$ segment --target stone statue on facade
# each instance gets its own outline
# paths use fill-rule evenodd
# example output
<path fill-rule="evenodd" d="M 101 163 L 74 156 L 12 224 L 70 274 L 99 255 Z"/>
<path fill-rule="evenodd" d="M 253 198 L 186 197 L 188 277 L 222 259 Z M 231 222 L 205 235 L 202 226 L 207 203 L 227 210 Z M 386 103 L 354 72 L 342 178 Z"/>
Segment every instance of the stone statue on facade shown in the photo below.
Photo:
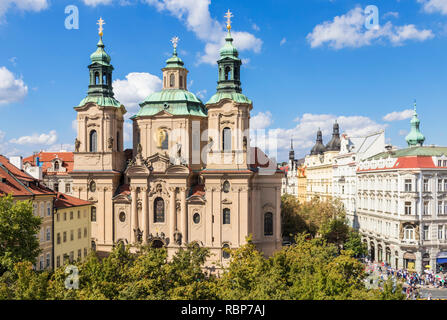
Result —
<path fill-rule="evenodd" d="M 108 141 L 108 148 L 111 149 L 113 148 L 113 143 L 114 139 L 111 137 L 109 137 L 107 141 Z"/>
<path fill-rule="evenodd" d="M 75 142 L 75 151 L 78 152 L 79 152 L 79 148 L 80 148 L 81 143 L 76 137 Z"/>
<path fill-rule="evenodd" d="M 174 233 L 174 241 L 177 245 L 181 245 L 182 241 L 182 234 L 176 229 Z"/>
<path fill-rule="evenodd" d="M 136 241 L 139 243 L 142 243 L 143 237 L 143 231 L 138 228 L 136 229 L 134 229 Z"/>

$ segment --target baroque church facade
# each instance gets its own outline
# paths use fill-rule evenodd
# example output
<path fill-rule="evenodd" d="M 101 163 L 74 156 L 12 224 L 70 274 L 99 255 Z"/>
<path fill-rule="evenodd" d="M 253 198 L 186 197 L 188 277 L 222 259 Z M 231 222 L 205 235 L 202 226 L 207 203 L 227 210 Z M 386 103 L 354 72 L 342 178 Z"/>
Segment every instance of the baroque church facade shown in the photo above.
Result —
<path fill-rule="evenodd" d="M 244 244 L 250 234 L 258 249 L 269 256 L 282 245 L 280 205 L 282 175 L 276 164 L 257 148 L 251 147 L 249 133 L 250 113 L 254 104 L 242 92 L 240 74 L 242 62 L 233 43 L 230 24 L 227 25 L 228 32 L 218 60 L 218 84 L 216 94 L 205 104 L 187 89 L 188 71 L 177 54 L 177 38 L 173 39 L 174 51 L 163 69 L 163 89 L 148 96 L 140 105 L 140 110 L 130 118 L 133 123 L 133 149 L 128 151 L 123 148 L 123 130 L 126 108 L 113 97 L 111 59 L 104 49 L 101 26 L 97 50 L 92 54 L 89 67 L 90 81 L 87 97 L 76 107 L 78 132 L 75 144 L 73 176 L 73 195 L 94 202 L 91 214 L 92 247 L 101 252 L 110 252 L 116 243 L 133 244 L 142 243 L 157 247 L 167 247 L 169 256 L 190 243 L 209 248 L 212 255 L 210 260 L 225 263 L 229 257 L 226 248 L 236 248 Z"/>

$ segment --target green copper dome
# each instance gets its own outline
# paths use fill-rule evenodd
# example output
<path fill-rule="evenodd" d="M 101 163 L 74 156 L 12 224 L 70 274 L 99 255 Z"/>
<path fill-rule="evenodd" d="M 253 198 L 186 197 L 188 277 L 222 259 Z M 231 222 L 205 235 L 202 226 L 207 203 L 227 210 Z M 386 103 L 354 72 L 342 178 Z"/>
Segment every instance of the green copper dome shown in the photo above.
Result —
<path fill-rule="evenodd" d="M 231 35 L 230 30 L 228 30 L 227 37 L 225 38 L 226 42 L 224 46 L 220 49 L 220 54 L 222 58 L 227 57 L 238 58 L 238 51 L 234 45 L 233 44 L 233 39 Z"/>
<path fill-rule="evenodd" d="M 150 94 L 140 105 L 140 109 L 138 113 L 131 118 L 136 118 L 142 116 L 151 116 L 155 115 L 163 110 L 173 115 L 187 115 L 207 117 L 207 111 L 203 104 L 203 102 L 192 93 L 186 90 L 180 89 L 164 89 L 164 90 Z"/>
<path fill-rule="evenodd" d="M 184 63 L 181 58 L 178 57 L 176 48 L 174 48 L 173 56 L 166 61 L 166 67 L 164 68 L 183 68 L 184 64 Z"/>
<path fill-rule="evenodd" d="M 90 57 L 92 63 L 97 63 L 109 66 L 112 58 L 105 52 L 104 47 L 105 47 L 102 40 L 102 37 L 101 37 L 97 45 L 97 49 Z"/>
<path fill-rule="evenodd" d="M 237 103 L 243 103 L 252 104 L 252 101 L 247 97 L 244 94 L 236 92 L 216 92 L 218 93 L 214 94 L 206 104 L 212 104 L 217 103 L 222 100 L 225 99 L 229 99 L 236 102 Z"/>
<path fill-rule="evenodd" d="M 411 122 L 411 130 L 409 134 L 407 135 L 406 140 L 407 142 L 409 147 L 420 146 L 422 146 L 425 141 L 425 136 L 421 133 L 420 128 L 420 120 L 418 119 L 418 115 L 416 111 L 416 105 L 415 103 L 414 109 L 414 113 Z"/>

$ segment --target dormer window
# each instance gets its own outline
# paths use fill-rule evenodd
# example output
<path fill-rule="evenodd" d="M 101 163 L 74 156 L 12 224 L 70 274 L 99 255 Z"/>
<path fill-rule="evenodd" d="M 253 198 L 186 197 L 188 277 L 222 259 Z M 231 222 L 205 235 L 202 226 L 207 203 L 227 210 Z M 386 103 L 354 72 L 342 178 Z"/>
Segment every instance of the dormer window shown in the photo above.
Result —
<path fill-rule="evenodd" d="M 56 161 L 54 163 L 54 170 L 57 171 L 59 170 L 59 163 L 60 162 Z"/>

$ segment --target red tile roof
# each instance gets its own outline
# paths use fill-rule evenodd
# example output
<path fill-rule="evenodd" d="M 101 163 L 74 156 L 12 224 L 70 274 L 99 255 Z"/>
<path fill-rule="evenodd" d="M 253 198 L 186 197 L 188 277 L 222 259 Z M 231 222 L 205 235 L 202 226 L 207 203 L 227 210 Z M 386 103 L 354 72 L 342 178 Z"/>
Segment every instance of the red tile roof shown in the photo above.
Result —
<path fill-rule="evenodd" d="M 82 200 L 59 192 L 58 191 L 57 196 L 55 203 L 55 208 L 60 209 L 74 207 L 89 205 L 93 204 L 92 203 L 88 201 Z"/>
<path fill-rule="evenodd" d="M 128 184 L 124 184 L 120 186 L 119 187 L 119 188 L 116 195 L 120 195 L 121 194 L 125 195 L 129 195 L 131 194 L 130 189 L 130 185 Z"/>
<path fill-rule="evenodd" d="M 197 185 L 193 187 L 192 188 L 190 197 L 195 196 L 203 197 L 205 194 L 204 186 L 202 185 Z"/>
<path fill-rule="evenodd" d="M 10 160 L 0 154 L 0 194 L 4 195 L 8 194 L 12 194 L 14 196 L 22 196 L 45 195 L 56 195 L 53 191 L 41 184 L 35 179 L 24 171 L 20 170 L 8 161 Z"/>
<path fill-rule="evenodd" d="M 382 170 L 408 169 L 423 169 L 438 168 L 433 161 L 432 156 L 409 156 L 407 157 L 398 157 L 393 167 L 389 168 L 385 167 L 381 168 L 357 170 L 359 172 L 375 171 Z"/>
<path fill-rule="evenodd" d="M 40 152 L 36 154 L 25 158 L 23 160 L 24 165 L 27 162 L 36 167 L 36 158 L 39 157 L 39 160 L 42 164 L 42 171 L 44 175 L 66 175 L 73 171 L 74 161 L 74 157 L 73 152 Z M 53 166 L 52 161 L 58 158 L 62 161 L 62 167 L 66 168 L 66 172 L 48 172 L 47 170 Z"/>

